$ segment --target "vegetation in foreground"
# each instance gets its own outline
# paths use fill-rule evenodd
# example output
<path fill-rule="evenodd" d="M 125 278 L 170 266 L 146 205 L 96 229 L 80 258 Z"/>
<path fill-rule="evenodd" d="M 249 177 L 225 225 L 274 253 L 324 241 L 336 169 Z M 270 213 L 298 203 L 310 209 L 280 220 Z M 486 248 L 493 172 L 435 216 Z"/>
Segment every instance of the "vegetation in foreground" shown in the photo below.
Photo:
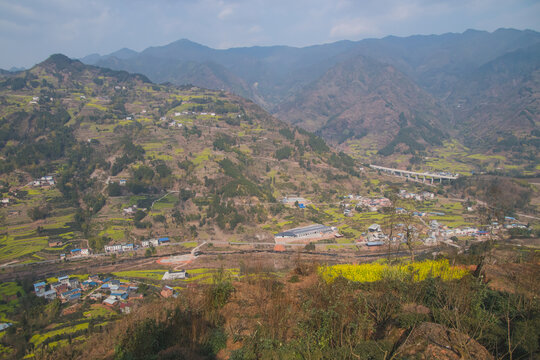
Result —
<path fill-rule="evenodd" d="M 376 281 L 352 281 L 340 276 L 328 281 L 317 273 L 326 270 L 300 262 L 284 278 L 265 271 L 249 272 L 234 281 L 223 272 L 216 273 L 211 284 L 183 291 L 177 299 L 156 300 L 145 305 L 100 333 L 92 335 L 87 342 L 77 342 L 35 352 L 36 359 L 67 359 L 84 358 L 107 359 L 388 359 L 434 358 L 457 359 L 532 359 L 539 355 L 540 312 L 537 259 L 532 251 L 526 262 L 489 265 L 488 270 L 476 271 L 457 279 L 443 279 L 434 272 L 424 278 L 384 276 Z M 453 258 L 459 263 L 498 263 L 502 259 L 499 249 L 474 248 L 468 255 Z M 513 277 L 513 287 L 502 290 L 495 285 L 503 278 L 496 272 L 515 267 L 519 277 Z M 431 262 L 420 262 L 412 265 L 421 269 Z M 443 260 L 435 262 L 445 268 L 448 263 Z"/>

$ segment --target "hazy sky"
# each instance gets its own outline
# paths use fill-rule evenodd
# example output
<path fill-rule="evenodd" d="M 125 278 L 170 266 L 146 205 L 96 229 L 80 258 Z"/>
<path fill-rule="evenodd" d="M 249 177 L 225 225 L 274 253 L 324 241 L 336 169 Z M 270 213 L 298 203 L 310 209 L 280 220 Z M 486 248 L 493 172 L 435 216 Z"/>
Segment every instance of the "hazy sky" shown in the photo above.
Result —
<path fill-rule="evenodd" d="M 93 53 L 106 54 L 125 47 L 139 51 L 149 46 L 162 45 L 184 38 L 215 48 L 222 48 L 257 45 L 281 45 L 302 46 L 346 39 L 353 40 L 390 35 L 437 34 L 448 32 L 462 32 L 469 28 L 492 31 L 501 27 L 540 30 L 540 0 L 532 0 L 198 0 L 19 0 L 0 0 L 0 68 L 19 66 L 29 67 L 55 53 L 63 53 L 71 57 L 80 57 Z"/>

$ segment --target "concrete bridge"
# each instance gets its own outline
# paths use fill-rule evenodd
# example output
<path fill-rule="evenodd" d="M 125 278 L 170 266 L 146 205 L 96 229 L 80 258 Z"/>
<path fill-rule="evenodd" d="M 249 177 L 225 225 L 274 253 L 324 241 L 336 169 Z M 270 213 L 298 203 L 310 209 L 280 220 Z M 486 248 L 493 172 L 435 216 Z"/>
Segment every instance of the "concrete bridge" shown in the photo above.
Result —
<path fill-rule="evenodd" d="M 385 172 L 396 176 L 405 177 L 409 179 L 413 179 L 416 181 L 421 181 L 425 183 L 426 179 L 431 184 L 438 179 L 441 184 L 445 180 L 451 181 L 452 180 L 456 180 L 458 177 L 458 175 L 447 175 L 434 173 L 424 172 L 415 172 L 406 170 L 391 168 L 370 164 L 371 168 Z"/>

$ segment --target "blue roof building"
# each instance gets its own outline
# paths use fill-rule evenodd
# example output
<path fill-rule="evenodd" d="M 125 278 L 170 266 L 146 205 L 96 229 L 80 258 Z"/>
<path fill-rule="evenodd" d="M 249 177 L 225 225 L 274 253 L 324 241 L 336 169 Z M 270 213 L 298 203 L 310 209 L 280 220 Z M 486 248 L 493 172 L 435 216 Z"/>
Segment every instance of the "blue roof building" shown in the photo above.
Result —
<path fill-rule="evenodd" d="M 34 290 L 35 292 L 39 292 L 40 290 L 45 288 L 46 284 L 45 282 L 39 282 L 34 284 Z"/>

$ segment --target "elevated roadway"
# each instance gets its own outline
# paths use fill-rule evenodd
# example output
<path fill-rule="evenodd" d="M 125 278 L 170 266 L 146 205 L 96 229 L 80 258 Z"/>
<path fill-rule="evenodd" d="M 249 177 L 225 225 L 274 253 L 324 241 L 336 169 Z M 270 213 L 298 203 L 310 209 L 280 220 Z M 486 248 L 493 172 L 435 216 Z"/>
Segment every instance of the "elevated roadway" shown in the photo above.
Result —
<path fill-rule="evenodd" d="M 424 172 L 417 172 L 405 170 L 386 167 L 370 164 L 370 168 L 388 173 L 392 175 L 409 178 L 415 179 L 416 181 L 420 181 L 424 182 L 428 181 L 432 184 L 437 180 L 442 183 L 444 179 L 450 181 L 457 179 L 459 175 L 449 175 L 436 173 Z"/>

